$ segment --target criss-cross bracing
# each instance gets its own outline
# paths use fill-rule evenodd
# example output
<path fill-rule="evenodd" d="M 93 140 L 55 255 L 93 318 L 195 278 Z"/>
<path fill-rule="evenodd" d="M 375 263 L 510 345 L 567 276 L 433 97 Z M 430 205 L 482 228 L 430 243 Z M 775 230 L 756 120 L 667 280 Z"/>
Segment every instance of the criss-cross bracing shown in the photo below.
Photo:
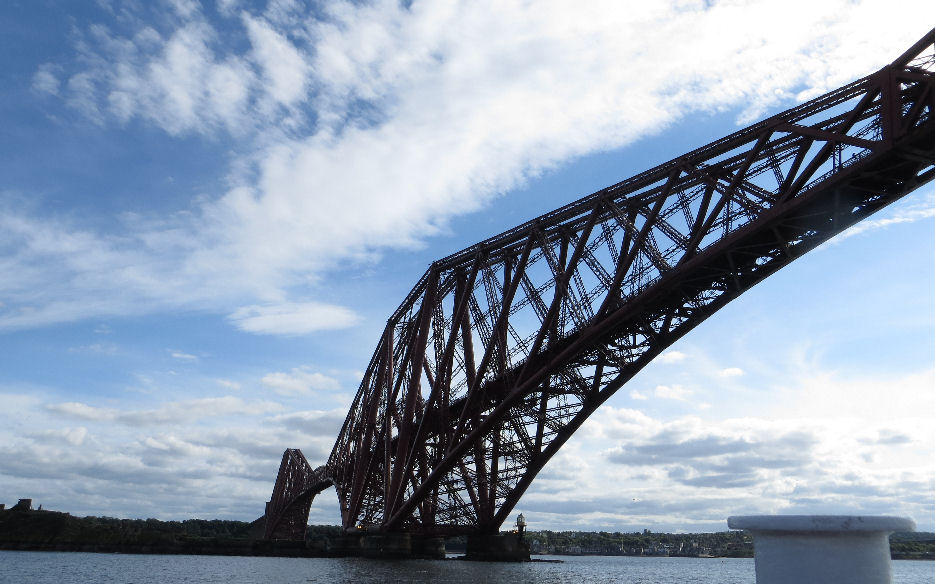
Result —
<path fill-rule="evenodd" d="M 665 348 L 740 294 L 811 249 L 935 177 L 935 29 L 892 64 L 875 73 L 433 263 L 387 323 L 326 467 L 337 491 L 345 528 L 436 535 L 496 533 L 539 471 L 593 412 Z"/>
<path fill-rule="evenodd" d="M 309 512 L 314 496 L 332 484 L 326 467 L 312 468 L 299 449 L 288 449 L 284 452 L 271 499 L 267 504 L 264 519 L 264 535 L 266 539 L 305 540 Z"/>

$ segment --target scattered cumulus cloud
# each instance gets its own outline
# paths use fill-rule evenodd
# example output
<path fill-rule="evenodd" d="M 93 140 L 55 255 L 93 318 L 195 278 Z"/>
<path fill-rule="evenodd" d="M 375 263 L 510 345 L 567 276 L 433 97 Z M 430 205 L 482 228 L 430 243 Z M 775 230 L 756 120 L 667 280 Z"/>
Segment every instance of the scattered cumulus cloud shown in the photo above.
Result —
<path fill-rule="evenodd" d="M 202 518 L 226 518 L 250 521 L 263 514 L 263 501 L 268 501 L 284 447 L 300 447 L 314 465 L 324 462 L 345 414 L 344 410 L 286 412 L 277 403 L 223 397 L 172 402 L 153 408 L 109 408 L 80 403 L 50 402 L 39 392 L 31 397 L 0 393 L 4 407 L 0 414 L 0 456 L 6 461 L 0 471 L 0 482 L 9 496 L 29 496 L 46 508 L 80 514 L 169 519 Z M 314 516 L 321 523 L 335 524 L 341 516 L 333 495 L 316 498 Z M 182 416 L 183 423 L 175 424 L 165 420 Z M 74 425 L 68 420 L 82 420 Z"/>
<path fill-rule="evenodd" d="M 268 23 L 262 19 L 252 17 L 244 12 L 243 19 L 252 48 L 252 57 L 259 67 L 263 80 L 267 87 L 268 96 L 280 105 L 288 107 L 299 103 L 308 97 L 306 90 L 312 67 L 304 54 L 299 50 L 282 34 L 277 31 Z"/>
<path fill-rule="evenodd" d="M 172 14 L 150 20 L 136 4 L 99 13 L 101 22 L 75 28 L 74 59 L 37 64 L 31 85 L 50 109 L 58 100 L 101 127 L 125 128 L 137 122 L 173 137 L 230 141 L 229 174 L 179 213 L 122 215 L 118 232 L 102 233 L 74 217 L 39 215 L 18 204 L 0 213 L 3 244 L 10 252 L 2 269 L 18 276 L 4 280 L 0 329 L 27 328 L 71 321 L 193 307 L 231 315 L 231 323 L 248 332 L 294 335 L 351 326 L 358 322 L 350 309 L 316 300 L 308 287 L 327 273 L 377 260 L 384 251 L 422 245 L 454 216 L 479 210 L 491 199 L 578 156 L 622 146 L 685 116 L 743 106 L 744 120 L 873 71 L 925 31 L 924 24 L 906 25 L 884 2 L 730 2 L 598 3 L 572 7 L 562 3 L 332 2 L 317 12 L 295 10 L 282 2 L 250 7 L 226 0 L 211 14 L 197 3 L 181 0 L 166 5 Z M 902 12 L 926 11 L 921 1 Z"/>
<path fill-rule="evenodd" d="M 878 433 L 878 444 L 889 445 L 897 445 L 908 444 L 912 442 L 912 438 L 905 433 L 892 430 L 880 430 Z"/>
<path fill-rule="evenodd" d="M 342 408 L 325 411 L 301 411 L 277 416 L 270 419 L 270 423 L 280 425 L 313 436 L 317 436 L 332 441 L 336 438 L 348 412 Z M 330 443 L 327 451 L 319 454 L 319 459 L 326 458 L 330 453 Z"/>
<path fill-rule="evenodd" d="M 251 415 L 281 411 L 282 406 L 274 402 L 264 401 L 249 401 L 236 397 L 226 396 L 224 397 L 211 397 L 164 403 L 157 408 L 142 410 L 122 410 L 114 408 L 102 408 L 78 402 L 68 402 L 48 405 L 46 409 L 51 412 L 67 418 L 95 421 L 105 421 L 134 426 L 167 425 L 177 425 L 197 422 L 202 419 L 221 416 Z"/>
<path fill-rule="evenodd" d="M 871 436 L 860 438 L 859 442 L 866 445 L 883 445 L 892 446 L 909 444 L 914 441 L 907 433 L 889 429 L 881 429 Z"/>
<path fill-rule="evenodd" d="M 216 379 L 217 384 L 228 389 L 235 390 L 241 390 L 241 383 L 236 381 L 225 379 Z"/>
<path fill-rule="evenodd" d="M 261 306 L 247 306 L 239 308 L 228 317 L 241 330 L 261 334 L 297 335 L 317 331 L 347 328 L 358 321 L 358 316 L 351 310 L 341 306 L 316 302 L 290 303 Z"/>
<path fill-rule="evenodd" d="M 69 443 L 76 446 L 80 446 L 83 442 L 88 432 L 86 427 L 78 427 L 76 428 L 68 428 L 64 430 L 64 437 Z"/>
<path fill-rule="evenodd" d="M 73 446 L 81 446 L 88 434 L 88 429 L 84 426 L 72 428 L 70 427 L 61 429 L 40 431 L 32 435 L 38 441 L 52 444 L 64 442 Z"/>
<path fill-rule="evenodd" d="M 539 528 L 721 530 L 728 514 L 854 512 L 910 515 L 923 525 L 932 525 L 933 467 L 931 453 L 923 446 L 935 440 L 931 422 L 935 403 L 921 390 L 931 383 L 930 373 L 907 373 L 896 401 L 907 400 L 903 409 L 884 412 L 883 418 L 839 408 L 838 388 L 854 391 L 862 399 L 861 383 L 811 370 L 792 387 L 769 394 L 775 404 L 802 401 L 817 390 L 805 379 L 818 378 L 830 394 L 828 402 L 809 402 L 807 414 L 776 416 L 770 403 L 761 403 L 746 417 L 719 418 L 710 410 L 703 416 L 657 414 L 605 404 L 592 415 L 535 480 L 521 502 L 521 511 L 533 514 Z M 348 411 L 342 406 L 290 411 L 275 401 L 228 396 L 174 401 L 151 406 L 115 407 L 79 402 L 47 401 L 38 391 L 35 395 L 7 394 L 0 396 L 0 455 L 9 462 L 0 474 L 6 490 L 28 492 L 47 506 L 79 513 L 176 518 L 192 515 L 246 519 L 261 514 L 284 447 L 300 447 L 313 465 L 324 463 Z M 261 385 L 288 395 L 328 397 L 338 390 L 338 382 L 307 366 L 265 375 Z M 340 514 L 329 496 L 315 502 L 314 517 L 321 522 L 335 523 Z M 134 497 L 67 498 L 76 492 L 124 493 L 127 485 L 134 485 Z M 173 492 L 186 492 L 184 501 L 152 487 L 170 485 Z M 73 508 L 73 500 L 81 500 L 85 508 Z M 868 389 L 880 380 L 865 379 Z M 220 506 L 232 498 L 238 505 Z M 53 480 L 56 490 L 44 488 Z"/>
<path fill-rule="evenodd" d="M 32 85 L 33 90 L 42 95 L 54 96 L 59 94 L 61 83 L 59 76 L 62 67 L 47 63 L 40 66 L 34 75 Z"/>
<path fill-rule="evenodd" d="M 301 368 L 293 368 L 289 373 L 277 372 L 267 374 L 260 380 L 264 385 L 270 388 L 276 393 L 282 395 L 308 395 L 319 391 L 336 390 L 341 388 L 337 380 L 305 367 Z"/>
<path fill-rule="evenodd" d="M 692 394 L 692 391 L 680 385 L 673 385 L 669 386 L 665 385 L 657 385 L 654 390 L 654 395 L 659 398 L 684 401 Z"/>
<path fill-rule="evenodd" d="M 681 363 L 687 358 L 686 354 L 680 351 L 674 350 L 667 350 L 653 360 L 657 363 L 667 364 L 674 363 Z"/>
<path fill-rule="evenodd" d="M 637 411 L 604 406 L 594 414 L 562 451 L 562 455 L 578 459 L 578 466 L 571 475 L 562 472 L 565 459 L 552 461 L 533 485 L 521 503 L 523 509 L 535 510 L 537 520 L 563 525 L 604 526 L 618 528 L 660 525 L 668 529 L 693 529 L 687 525 L 722 531 L 727 515 L 751 513 L 829 513 L 873 510 L 876 514 L 900 513 L 920 518 L 930 513 L 906 497 L 916 489 L 930 490 L 932 463 L 905 458 L 905 437 L 931 435 L 932 431 L 915 425 L 905 431 L 895 432 L 882 420 L 836 418 L 832 412 L 820 411 L 811 419 L 768 419 L 756 416 L 724 419 L 692 416 L 658 419 Z M 600 496 L 593 485 L 605 485 L 612 495 Z"/>
<path fill-rule="evenodd" d="M 579 457 L 582 464 L 573 475 L 532 485 L 521 505 L 537 509 L 536 519 L 564 526 L 651 527 L 686 529 L 687 525 L 720 531 L 727 515 L 769 513 L 862 513 L 907 515 L 924 524 L 932 510 L 916 501 L 915 493 L 932 489 L 935 470 L 923 441 L 934 436 L 930 421 L 935 405 L 931 395 L 932 371 L 907 372 L 898 379 L 823 369 L 817 360 L 807 364 L 791 356 L 764 390 L 750 395 L 740 417 L 723 417 L 722 408 L 704 409 L 702 415 L 683 416 L 656 409 L 643 411 L 606 404 L 596 411 L 562 450 L 566 456 Z M 606 485 L 615 495 L 582 497 L 581 493 L 601 493 L 592 485 Z M 567 512 L 562 505 L 575 501 Z M 716 387 L 716 375 L 709 381 Z"/>
<path fill-rule="evenodd" d="M 97 408 L 82 403 L 74 402 L 66 402 L 68 403 L 54 404 L 47 406 L 48 410 L 54 413 L 60 414 L 67 417 L 95 421 L 113 420 L 117 414 L 116 410 Z"/>

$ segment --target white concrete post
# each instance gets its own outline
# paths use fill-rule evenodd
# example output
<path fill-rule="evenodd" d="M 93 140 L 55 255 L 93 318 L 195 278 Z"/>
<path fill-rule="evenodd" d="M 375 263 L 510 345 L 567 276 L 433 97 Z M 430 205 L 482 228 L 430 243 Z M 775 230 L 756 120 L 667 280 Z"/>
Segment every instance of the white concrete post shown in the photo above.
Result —
<path fill-rule="evenodd" d="M 734 516 L 728 518 L 728 526 L 733 529 L 742 529 L 751 532 L 754 540 L 756 576 L 756 584 L 892 584 L 889 536 L 892 532 L 914 531 L 915 523 L 909 518 L 885 516 L 840 516 L 773 515 L 769 516 Z"/>

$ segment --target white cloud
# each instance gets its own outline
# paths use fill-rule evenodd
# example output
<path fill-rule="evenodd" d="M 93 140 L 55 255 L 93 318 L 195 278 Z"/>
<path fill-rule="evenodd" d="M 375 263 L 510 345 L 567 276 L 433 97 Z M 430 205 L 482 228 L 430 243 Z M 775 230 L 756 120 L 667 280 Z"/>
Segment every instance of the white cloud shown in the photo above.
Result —
<path fill-rule="evenodd" d="M 675 350 L 668 350 L 659 355 L 654 361 L 662 364 L 679 363 L 684 361 L 687 357 L 685 353 Z"/>
<path fill-rule="evenodd" d="M 206 419 L 224 416 L 251 415 L 279 412 L 283 409 L 280 404 L 268 401 L 250 401 L 230 396 L 210 397 L 163 403 L 153 409 L 127 410 L 92 406 L 78 402 L 69 402 L 49 405 L 45 408 L 50 412 L 66 417 L 94 421 L 114 422 L 131 426 L 177 425 L 194 423 Z"/>
<path fill-rule="evenodd" d="M 241 384 L 236 381 L 225 379 L 217 379 L 216 382 L 221 386 L 233 390 L 241 390 Z"/>
<path fill-rule="evenodd" d="M 654 390 L 654 395 L 659 398 L 683 401 L 687 399 L 693 392 L 685 387 L 676 384 L 671 386 L 661 385 L 656 386 Z"/>
<path fill-rule="evenodd" d="M 331 444 L 338 434 L 347 414 L 346 410 L 341 408 L 325 411 L 302 411 L 285 414 L 271 418 L 269 422 L 275 425 L 296 430 L 308 435 L 320 437 L 325 441 L 327 450 L 323 453 L 326 458 L 330 453 Z"/>
<path fill-rule="evenodd" d="M 723 369 L 719 372 L 719 376 L 726 377 L 739 377 L 744 375 L 744 371 L 740 368 L 736 367 L 731 367 Z"/>
<path fill-rule="evenodd" d="M 309 293 L 304 286 L 330 270 L 375 258 L 384 249 L 415 246 L 440 230 L 451 216 L 470 212 L 529 178 L 583 154 L 622 146 L 691 113 L 745 106 L 749 116 L 794 100 L 797 92 L 824 90 L 873 70 L 925 32 L 923 22 L 906 26 L 884 2 L 750 2 L 596 3 L 573 7 L 559 2 L 525 3 L 330 3 L 319 16 L 281 7 L 261 15 L 236 11 L 238 3 L 221 3 L 220 20 L 212 21 L 191 2 L 178 0 L 163 31 L 129 17 L 113 28 L 95 26 L 80 39 L 78 65 L 42 64 L 36 75 L 38 87 L 53 89 L 53 67 L 60 67 L 67 102 L 96 123 L 143 121 L 173 135 L 233 136 L 230 176 L 217 182 L 232 188 L 206 194 L 182 214 L 126 218 L 121 235 L 104 235 L 59 218 L 34 216 L 20 207 L 7 216 L 24 224 L 14 240 L 7 265 L 19 275 L 6 281 L 8 301 L 0 327 L 15 328 L 187 306 L 235 313 L 234 322 L 247 331 L 294 334 L 351 325 L 348 309 L 320 305 L 300 324 L 291 324 L 266 303 L 288 304 Z M 33 231 L 50 235 L 41 248 Z"/>
<path fill-rule="evenodd" d="M 98 108 L 97 97 L 97 83 L 93 75 L 86 72 L 80 72 L 70 77 L 67 82 L 68 98 L 67 100 L 69 105 L 81 113 L 94 123 L 100 124 L 104 124 L 104 117 L 102 113 Z"/>
<path fill-rule="evenodd" d="M 40 94 L 49 95 L 59 95 L 61 82 L 58 76 L 61 68 L 53 64 L 47 63 L 39 67 L 33 78 L 32 89 Z"/>
<path fill-rule="evenodd" d="M 280 395 L 295 395 L 312 394 L 317 391 L 341 389 L 338 381 L 330 377 L 304 367 L 302 368 L 293 368 L 289 373 L 279 372 L 268 373 L 260 381 Z"/>
<path fill-rule="evenodd" d="M 584 427 L 588 436 L 602 440 L 619 440 L 624 441 L 648 434 L 658 432 L 662 427 L 662 422 L 654 419 L 639 410 L 626 408 L 616 408 L 610 405 L 604 405 L 584 423 Z"/>
<path fill-rule="evenodd" d="M 64 437 L 69 443 L 76 446 L 80 446 L 83 442 L 88 432 L 86 427 L 78 427 L 76 428 L 68 428 L 64 430 Z"/>
<path fill-rule="evenodd" d="M 73 446 L 81 446 L 88 434 L 88 429 L 82 426 L 73 428 L 71 427 L 64 428 L 43 430 L 36 432 L 30 432 L 27 436 L 40 443 L 54 447 L 66 444 Z"/>
<path fill-rule="evenodd" d="M 270 24 L 261 19 L 256 19 L 245 13 L 243 18 L 252 47 L 253 55 L 261 70 L 265 81 L 268 85 L 266 91 L 276 102 L 289 107 L 307 98 L 306 87 L 311 67 L 306 57 L 284 36 L 272 28 Z"/>
<path fill-rule="evenodd" d="M 198 356 L 178 351 L 170 351 L 171 358 L 183 361 L 192 362 L 200 360 Z"/>
<path fill-rule="evenodd" d="M 92 421 L 109 421 L 114 419 L 117 415 L 117 411 L 112 409 L 98 408 L 90 406 L 86 404 L 74 402 L 66 402 L 68 403 L 54 404 L 47 406 L 48 410 L 64 416 Z"/>
<path fill-rule="evenodd" d="M 840 418 L 832 411 L 817 412 L 809 419 L 766 419 L 759 415 L 722 419 L 711 417 L 683 416 L 664 419 L 633 410 L 604 405 L 594 413 L 530 487 L 519 506 L 545 528 L 567 529 L 577 524 L 586 529 L 607 528 L 626 530 L 643 528 L 723 530 L 727 515 L 751 513 L 841 513 L 905 514 L 926 525 L 932 515 L 918 491 L 928 492 L 935 486 L 930 479 L 935 469 L 928 455 L 913 452 L 934 430 L 919 424 L 894 426 L 886 418 Z M 576 460 L 574 472 L 568 474 L 562 469 L 569 460 Z"/>
<path fill-rule="evenodd" d="M 198 13 L 199 9 L 199 3 L 195 0 L 169 0 L 169 4 L 175 11 L 178 15 L 184 18 L 189 18 Z"/>
<path fill-rule="evenodd" d="M 288 303 L 276 305 L 241 307 L 228 317 L 239 328 L 249 332 L 265 334 L 296 335 L 317 331 L 346 328 L 356 323 L 358 319 L 354 312 L 341 306 L 312 302 L 305 303 Z"/>
<path fill-rule="evenodd" d="M 726 515 L 747 513 L 850 512 L 911 515 L 923 526 L 935 525 L 930 505 L 935 467 L 929 446 L 935 439 L 932 423 L 931 372 L 908 373 L 898 381 L 901 389 L 889 397 L 896 405 L 879 416 L 858 406 L 842 408 L 836 401 L 850 389 L 858 402 L 880 382 L 871 378 L 861 382 L 810 369 L 799 380 L 789 377 L 787 390 L 771 395 L 776 405 L 808 398 L 824 386 L 831 394 L 774 420 L 763 417 L 777 415 L 770 404 L 750 405 L 751 416 L 726 418 L 653 414 L 606 404 L 596 411 L 541 473 L 521 502 L 521 508 L 543 529 L 585 529 L 722 530 Z M 271 402 L 224 397 L 184 400 L 147 407 L 108 408 L 80 403 L 45 403 L 39 396 L 1 395 L 5 407 L 0 414 L 0 454 L 7 462 L 0 471 L 0 481 L 6 490 L 23 490 L 52 508 L 77 513 L 173 518 L 198 516 L 252 519 L 262 513 L 262 501 L 267 500 L 284 447 L 301 447 L 313 465 L 324 462 L 347 411 L 343 407 L 289 412 Z M 338 383 L 306 367 L 270 375 L 269 379 L 301 392 L 333 390 Z M 323 523 L 338 522 L 339 514 L 331 499 L 316 500 L 314 511 Z M 91 498 L 76 496 L 85 490 L 102 494 Z M 66 421 L 80 419 L 79 427 Z"/>
<path fill-rule="evenodd" d="M 931 390 L 935 385 L 935 369 L 910 372 L 890 377 L 852 376 L 844 372 L 822 370 L 819 364 L 798 363 L 795 373 L 778 384 L 768 410 L 769 415 L 785 418 L 808 418 L 814 416 L 833 416 L 844 419 L 860 419 L 868 417 L 914 426 L 921 420 L 935 416 L 935 395 Z"/>
<path fill-rule="evenodd" d="M 333 412 L 299 412 L 289 421 L 280 416 L 281 410 L 255 402 L 238 403 L 228 400 L 191 400 L 148 410 L 113 410 L 77 404 L 46 404 L 39 398 L 21 399 L 11 395 L 3 397 L 4 408 L 0 413 L 0 456 L 6 461 L 0 470 L 0 479 L 4 492 L 22 494 L 44 504 L 44 508 L 79 514 L 176 519 L 196 517 L 252 520 L 263 513 L 263 501 L 268 500 L 284 446 L 300 447 L 315 461 L 325 458 L 344 415 Z M 167 428 L 164 421 L 152 426 L 141 420 L 154 414 L 179 414 L 183 409 L 210 409 L 217 413 Z M 316 515 L 321 522 L 336 523 L 340 517 L 335 501 L 316 500 Z M 85 423 L 78 427 L 62 427 L 62 417 L 66 411 L 85 413 Z"/>
<path fill-rule="evenodd" d="M 256 82 L 255 75 L 243 57 L 235 55 L 219 56 L 214 51 L 217 33 L 199 14 L 192 12 L 183 15 L 183 23 L 164 38 L 151 28 L 145 27 L 128 39 L 111 37 L 106 31 L 97 35 L 103 37 L 101 50 L 110 51 L 102 55 L 94 55 L 101 64 L 99 68 L 84 73 L 101 87 L 71 94 L 72 105 L 83 111 L 90 108 L 85 103 L 92 94 L 101 101 L 93 108 L 98 112 L 108 112 L 123 124 L 137 117 L 147 120 L 172 135 L 186 134 L 193 132 L 211 134 L 220 129 L 239 135 L 254 122 L 248 114 L 249 95 Z"/>

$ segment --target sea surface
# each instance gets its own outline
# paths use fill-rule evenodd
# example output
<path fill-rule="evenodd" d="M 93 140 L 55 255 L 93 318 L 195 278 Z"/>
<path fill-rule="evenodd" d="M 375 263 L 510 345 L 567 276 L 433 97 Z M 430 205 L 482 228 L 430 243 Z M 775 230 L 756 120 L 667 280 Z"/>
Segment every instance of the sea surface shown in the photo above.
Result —
<path fill-rule="evenodd" d="M 0 584 L 81 584 L 92 583 L 153 584 L 191 584 L 204 583 L 249 584 L 334 583 L 359 584 L 404 582 L 424 583 L 479 584 L 490 582 L 503 582 L 511 584 L 559 584 L 610 583 L 637 584 L 755 584 L 753 559 L 660 558 L 585 556 L 535 556 L 544 559 L 561 559 L 561 563 L 537 562 L 515 564 L 430 560 L 385 561 L 348 558 L 336 559 L 151 555 L 0 551 Z M 935 582 L 935 562 L 913 561 L 893 562 L 894 584 L 930 584 Z"/>

